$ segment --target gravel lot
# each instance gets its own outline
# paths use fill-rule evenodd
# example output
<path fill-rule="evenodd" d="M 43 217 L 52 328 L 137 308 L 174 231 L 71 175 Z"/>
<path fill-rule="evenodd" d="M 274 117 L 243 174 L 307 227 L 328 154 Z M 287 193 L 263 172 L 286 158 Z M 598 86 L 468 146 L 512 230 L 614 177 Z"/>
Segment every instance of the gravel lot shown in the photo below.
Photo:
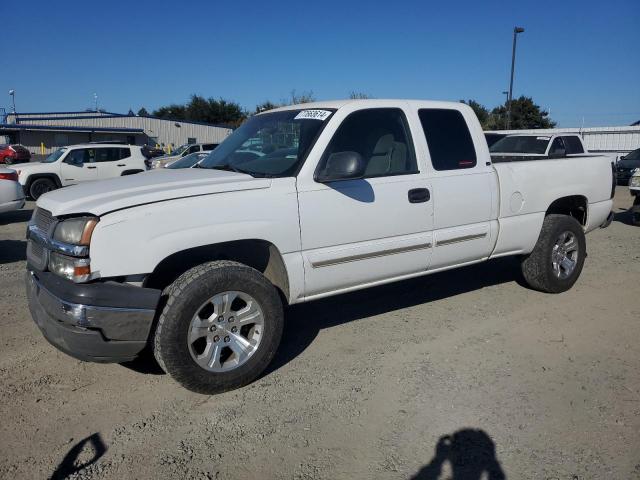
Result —
<path fill-rule="evenodd" d="M 282 349 L 268 373 L 247 388 L 216 396 L 202 396 L 181 389 L 149 361 L 126 366 L 81 363 L 57 351 L 44 340 L 28 314 L 23 285 L 25 265 L 25 226 L 32 204 L 23 211 L 0 215 L 0 342 L 0 478 L 185 478 L 206 479 L 293 478 L 466 479 L 485 470 L 500 478 L 575 479 L 640 479 L 640 228 L 630 226 L 627 210 L 632 201 L 626 188 L 617 188 L 615 221 L 608 229 L 595 231 L 586 238 L 589 256 L 578 284 L 568 293 L 548 296 L 520 286 L 517 265 L 511 258 L 289 308 Z"/>

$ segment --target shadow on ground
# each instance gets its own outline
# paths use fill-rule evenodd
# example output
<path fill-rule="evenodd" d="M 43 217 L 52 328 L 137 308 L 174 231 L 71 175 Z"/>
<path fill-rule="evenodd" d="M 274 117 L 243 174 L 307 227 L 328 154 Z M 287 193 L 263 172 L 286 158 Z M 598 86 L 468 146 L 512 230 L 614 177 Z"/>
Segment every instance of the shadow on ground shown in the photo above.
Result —
<path fill-rule="evenodd" d="M 0 226 L 13 224 L 16 223 L 21 223 L 28 222 L 31 218 L 33 211 L 32 209 L 24 209 L 20 210 L 16 210 L 7 212 L 0 214 Z"/>
<path fill-rule="evenodd" d="M 94 433 L 76 444 L 70 449 L 52 475 L 50 480 L 60 480 L 65 479 L 77 472 L 81 471 L 93 464 L 98 460 L 106 453 L 107 449 L 99 433 Z M 84 450 L 88 447 L 92 450 L 93 455 L 88 461 L 78 462 L 81 456 L 86 457 L 87 451 Z"/>
<path fill-rule="evenodd" d="M 265 376 L 285 365 L 303 352 L 313 341 L 320 330 L 405 308 L 458 295 L 490 286 L 513 281 L 523 284 L 518 258 L 508 257 L 493 260 L 479 264 L 382 286 L 289 307 L 286 312 L 283 339 L 275 358 L 265 373 Z"/>
<path fill-rule="evenodd" d="M 618 212 L 614 213 L 614 217 L 613 221 L 619 222 L 627 225 L 634 226 L 633 219 L 633 215 L 634 215 L 630 209 L 626 210 L 622 210 Z"/>
<path fill-rule="evenodd" d="M 24 240 L 0 240 L 0 264 L 3 264 L 26 260 L 26 248 L 27 242 Z"/>
<path fill-rule="evenodd" d="M 489 480 L 505 480 L 506 476 L 496 456 L 495 445 L 490 436 L 481 429 L 461 429 L 450 435 L 441 436 L 435 448 L 435 454 L 429 463 L 424 466 L 410 480 L 436 480 L 441 478 L 443 468 L 447 463 L 450 470 L 450 477 L 445 477 L 454 480 L 478 480 L 482 478 Z"/>

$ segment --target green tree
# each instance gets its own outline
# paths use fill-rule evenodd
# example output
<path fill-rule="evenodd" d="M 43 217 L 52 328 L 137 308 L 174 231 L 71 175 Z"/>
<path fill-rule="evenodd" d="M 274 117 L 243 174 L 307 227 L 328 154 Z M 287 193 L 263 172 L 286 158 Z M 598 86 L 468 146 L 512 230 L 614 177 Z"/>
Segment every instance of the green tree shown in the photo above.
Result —
<path fill-rule="evenodd" d="M 468 100 L 459 100 L 463 103 L 467 104 L 472 108 L 479 120 L 483 129 L 486 129 L 489 119 L 490 115 L 489 111 L 486 107 L 475 100 L 470 99 Z"/>
<path fill-rule="evenodd" d="M 137 115 L 140 116 L 149 116 L 149 114 L 145 107 L 142 107 L 138 110 Z"/>
<path fill-rule="evenodd" d="M 351 91 L 349 95 L 349 98 L 352 99 L 367 99 L 374 98 L 368 94 L 360 92 L 355 91 Z"/>
<path fill-rule="evenodd" d="M 511 120 L 509 128 L 514 130 L 525 129 L 554 128 L 557 124 L 549 117 L 549 113 L 533 102 L 531 97 L 522 96 L 511 101 Z M 494 108 L 491 112 L 485 129 L 494 130 L 507 129 L 507 108 L 505 104 Z"/>
<path fill-rule="evenodd" d="M 190 101 L 186 104 L 182 105 L 178 104 L 172 104 L 165 106 L 159 108 L 153 112 L 154 116 L 169 119 L 198 121 L 208 123 L 216 123 L 234 125 L 239 125 L 247 116 L 246 112 L 235 102 L 228 101 L 223 99 L 205 98 L 195 94 L 190 97 Z"/>
<path fill-rule="evenodd" d="M 280 107 L 280 105 L 279 105 L 267 100 L 260 104 L 256 106 L 255 111 L 255 113 L 259 113 L 270 110 Z"/>

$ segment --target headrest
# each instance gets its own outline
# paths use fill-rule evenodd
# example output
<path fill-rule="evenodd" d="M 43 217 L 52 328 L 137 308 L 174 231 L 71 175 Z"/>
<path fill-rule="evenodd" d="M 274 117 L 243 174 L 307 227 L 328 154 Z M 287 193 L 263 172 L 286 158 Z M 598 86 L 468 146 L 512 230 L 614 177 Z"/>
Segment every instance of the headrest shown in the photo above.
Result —
<path fill-rule="evenodd" d="M 394 143 L 394 138 L 393 134 L 386 134 L 379 138 L 374 148 L 373 155 L 384 155 L 389 153 L 393 149 Z"/>

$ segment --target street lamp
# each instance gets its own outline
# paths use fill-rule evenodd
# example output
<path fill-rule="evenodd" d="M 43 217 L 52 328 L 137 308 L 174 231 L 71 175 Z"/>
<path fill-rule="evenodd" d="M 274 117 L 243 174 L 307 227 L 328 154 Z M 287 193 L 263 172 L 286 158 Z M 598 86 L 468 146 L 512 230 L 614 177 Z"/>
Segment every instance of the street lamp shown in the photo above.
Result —
<path fill-rule="evenodd" d="M 511 128 L 510 127 L 511 119 L 511 109 L 513 86 L 514 73 L 516 50 L 517 34 L 525 32 L 525 28 L 515 26 L 513 32 L 513 38 L 512 55 L 511 70 L 510 83 L 508 95 L 507 116 L 507 129 Z"/>
<path fill-rule="evenodd" d="M 12 98 L 12 109 L 13 109 L 12 113 L 16 114 L 15 103 L 15 91 L 14 89 L 10 89 L 8 93 Z"/>

